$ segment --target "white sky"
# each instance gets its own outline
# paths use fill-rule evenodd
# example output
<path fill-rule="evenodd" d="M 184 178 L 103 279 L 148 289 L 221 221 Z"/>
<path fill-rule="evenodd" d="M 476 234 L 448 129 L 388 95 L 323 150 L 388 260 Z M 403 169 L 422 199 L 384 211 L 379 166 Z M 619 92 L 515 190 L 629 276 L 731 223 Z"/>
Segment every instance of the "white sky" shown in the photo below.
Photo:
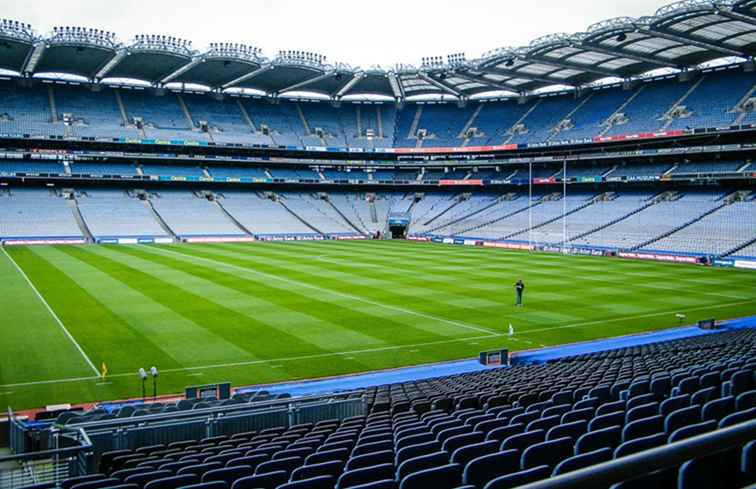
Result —
<path fill-rule="evenodd" d="M 342 62 L 366 68 L 377 63 L 387 68 L 397 63 L 419 64 L 422 57 L 465 52 L 468 58 L 476 58 L 489 49 L 505 46 L 521 46 L 542 35 L 560 32 L 570 33 L 584 30 L 592 23 L 614 17 L 652 15 L 664 0 L 472 0 L 382 0 L 375 2 L 355 0 L 224 0 L 219 2 L 192 0 L 38 0 L 14 1 L 6 0 L 1 14 L 5 18 L 30 23 L 38 33 L 48 33 L 53 26 L 65 25 L 97 28 L 115 32 L 120 40 L 126 41 L 136 34 L 163 34 L 192 40 L 195 48 L 203 50 L 210 42 L 231 42 L 248 44 L 262 48 L 266 56 L 273 57 L 280 50 L 304 50 L 326 55 L 329 62 Z"/>

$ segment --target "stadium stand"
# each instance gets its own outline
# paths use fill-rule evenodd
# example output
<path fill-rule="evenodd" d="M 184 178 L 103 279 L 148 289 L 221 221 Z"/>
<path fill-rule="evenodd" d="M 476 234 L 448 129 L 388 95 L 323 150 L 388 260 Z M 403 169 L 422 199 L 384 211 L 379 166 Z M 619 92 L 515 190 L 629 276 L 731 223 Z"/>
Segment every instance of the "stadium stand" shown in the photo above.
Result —
<path fill-rule="evenodd" d="M 145 89 L 103 88 L 95 90 L 83 85 L 52 83 L 23 87 L 12 81 L 0 81 L 3 102 L 0 106 L 0 133 L 102 138 L 149 138 L 227 143 L 368 148 L 381 147 L 447 147 L 481 144 L 522 143 L 528 144 L 677 129 L 723 127 L 738 123 L 752 123 L 752 111 L 736 106 L 750 91 L 755 82 L 753 73 L 725 69 L 703 74 L 694 80 L 680 81 L 674 78 L 648 80 L 629 90 L 614 86 L 598 88 L 577 98 L 570 93 L 542 96 L 522 104 L 515 101 L 493 102 L 471 102 L 462 107 L 449 103 L 407 104 L 401 111 L 385 105 L 345 104 L 338 108 L 323 102 L 299 102 L 282 100 L 275 105 L 261 99 L 230 97 L 221 99 L 205 94 L 164 91 L 157 94 Z M 50 100 L 55 100 L 56 114 L 51 113 Z"/>
<path fill-rule="evenodd" d="M 230 220 L 215 203 L 202 196 L 189 191 L 166 190 L 150 194 L 150 201 L 159 215 L 176 235 L 181 237 L 204 236 L 242 236 L 246 234 Z"/>
<path fill-rule="evenodd" d="M 558 358 L 545 363 L 526 361 L 510 367 L 404 383 L 371 387 L 354 394 L 364 396 L 367 409 L 364 415 L 249 431 L 232 432 L 203 439 L 178 440 L 99 453 L 97 473 L 61 482 L 61 487 L 112 487 L 135 483 L 145 488 L 174 487 L 197 483 L 210 489 L 212 481 L 223 481 L 226 487 L 400 487 L 466 487 L 477 488 L 512 487 L 512 481 L 536 481 L 640 452 L 698 435 L 713 436 L 720 430 L 756 418 L 756 329 L 741 329 Z M 212 407 L 212 401 L 163 405 L 127 405 L 75 414 L 61 413 L 57 421 L 72 425 L 87 423 L 93 431 L 101 423 L 158 413 Z M 716 475 L 725 487 L 736 487 L 753 482 L 756 475 L 741 459 L 750 460 L 752 443 L 718 454 Z M 648 487 L 698 487 L 690 466 L 710 463 L 708 458 L 697 458 L 678 466 L 643 476 Z M 266 392 L 250 392 L 234 399 L 236 405 L 270 399 Z"/>
<path fill-rule="evenodd" d="M 0 235 L 3 239 L 14 238 L 83 238 L 82 232 L 77 223 L 66 196 L 57 190 L 16 188 L 12 188 L 4 191 L 0 191 L 1 207 L 3 211 L 0 215 Z"/>
<path fill-rule="evenodd" d="M 168 237 L 150 211 L 146 202 L 141 201 L 134 193 L 121 190 L 98 190 L 82 191 L 77 198 L 78 206 L 84 220 L 95 239 L 127 237 Z"/>
<path fill-rule="evenodd" d="M 257 236 L 284 235 L 312 235 L 318 233 L 285 209 L 279 202 L 252 192 L 246 192 L 224 191 L 220 197 L 223 207 L 241 224 Z"/>

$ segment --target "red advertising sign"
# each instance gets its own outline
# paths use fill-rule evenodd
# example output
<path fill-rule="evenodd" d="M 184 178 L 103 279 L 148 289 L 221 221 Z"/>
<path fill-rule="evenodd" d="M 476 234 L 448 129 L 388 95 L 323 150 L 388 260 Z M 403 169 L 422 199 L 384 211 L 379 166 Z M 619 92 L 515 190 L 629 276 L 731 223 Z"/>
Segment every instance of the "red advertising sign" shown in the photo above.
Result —
<path fill-rule="evenodd" d="M 460 180 L 448 179 L 439 180 L 439 186 L 458 186 L 462 185 L 475 186 L 483 186 L 483 181 L 479 179 Z"/>

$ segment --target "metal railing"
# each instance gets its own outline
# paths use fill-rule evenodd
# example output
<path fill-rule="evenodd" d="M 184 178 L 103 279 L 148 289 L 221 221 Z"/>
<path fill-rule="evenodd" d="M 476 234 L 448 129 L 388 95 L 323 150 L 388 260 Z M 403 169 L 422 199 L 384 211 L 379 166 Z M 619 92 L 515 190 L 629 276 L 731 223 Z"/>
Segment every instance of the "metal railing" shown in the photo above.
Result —
<path fill-rule="evenodd" d="M 181 411 L 176 411 L 133 417 L 112 419 L 71 424 L 67 425 L 83 428 L 89 432 L 93 430 L 127 428 L 131 426 L 144 426 L 151 425 L 155 426 L 165 423 L 173 423 L 177 421 L 188 422 L 195 420 L 204 420 L 210 418 L 235 414 L 265 411 L 275 409 L 293 409 L 301 405 L 316 403 L 330 403 L 351 398 L 362 399 L 363 394 L 362 390 L 335 394 L 306 396 L 249 403 L 234 404 Z"/>
<path fill-rule="evenodd" d="M 522 486 L 521 489 L 578 489 L 605 488 L 615 483 L 636 478 L 661 470 L 676 467 L 689 460 L 702 457 L 741 446 L 756 438 L 756 420 L 751 420 L 739 424 L 676 442 L 568 473 Z"/>
<path fill-rule="evenodd" d="M 47 440 L 50 445 L 49 449 L 0 457 L 0 489 L 12 489 L 33 484 L 50 483 L 57 483 L 67 478 L 86 474 L 94 468 L 92 464 L 92 445 L 85 431 L 80 428 L 75 429 L 67 428 L 62 429 L 52 428 L 47 431 Z"/>
<path fill-rule="evenodd" d="M 267 428 L 288 427 L 298 424 L 333 419 L 341 419 L 366 414 L 366 400 L 362 395 L 360 398 L 319 400 L 304 403 L 300 400 L 274 404 L 266 408 L 225 410 L 221 409 L 200 410 L 186 413 L 177 412 L 119 420 L 110 420 L 106 423 L 96 422 L 77 425 L 87 433 L 92 447 L 92 464 L 96 467 L 102 454 L 111 450 L 132 449 L 142 446 L 171 443 L 176 441 L 197 440 L 207 437 L 262 430 Z"/>

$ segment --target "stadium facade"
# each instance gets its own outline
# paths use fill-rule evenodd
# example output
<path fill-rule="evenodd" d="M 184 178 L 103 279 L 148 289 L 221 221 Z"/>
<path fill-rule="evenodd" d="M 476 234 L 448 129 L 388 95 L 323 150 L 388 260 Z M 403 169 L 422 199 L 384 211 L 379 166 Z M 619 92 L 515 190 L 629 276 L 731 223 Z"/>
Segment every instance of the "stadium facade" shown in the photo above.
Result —
<path fill-rule="evenodd" d="M 607 19 L 578 34 L 555 34 L 534 40 L 527 47 L 495 49 L 472 61 L 462 54 L 424 58 L 421 66 L 361 70 L 304 51 L 283 51 L 268 59 L 257 47 L 219 42 L 200 52 L 187 40 L 143 34 L 124 44 L 110 31 L 58 26 L 47 36 L 38 36 L 29 25 L 11 21 L 0 22 L 3 49 L 0 65 L 7 73 L 0 82 L 0 133 L 3 143 L 0 200 L 9 211 L 0 223 L 0 237 L 6 244 L 38 242 L 142 242 L 365 237 L 380 234 L 503 246 L 555 249 L 729 264 L 756 256 L 756 230 L 753 149 L 756 77 L 751 56 L 756 45 L 756 16 L 752 2 L 683 1 L 660 8 L 652 17 Z"/>
<path fill-rule="evenodd" d="M 458 244 L 756 268 L 756 64 L 756 0 L 685 1 L 665 6 L 649 17 L 609 19 L 580 33 L 544 36 L 525 47 L 495 49 L 474 60 L 461 54 L 426 58 L 419 67 L 357 69 L 306 51 L 283 51 L 271 59 L 254 46 L 220 43 L 198 52 L 188 40 L 141 34 L 125 44 L 109 31 L 60 26 L 44 37 L 22 22 L 0 21 L 0 151 L 0 241 L 6 246 L 27 244 L 220 242 L 349 239 L 389 236 Z M 248 489 L 413 488 L 582 487 L 738 487 L 756 482 L 756 338 L 752 318 L 694 327 L 526 352 L 509 368 L 467 367 L 466 372 L 290 399 L 290 393 L 216 385 L 189 389 L 201 398 L 145 402 L 146 371 L 140 373 L 142 400 L 44 412 L 33 423 L 9 413 L 11 457 L 0 457 L 0 489 Z M 64 382 L 109 383 L 105 360 L 100 372 L 8 251 L 4 253 L 88 363 L 95 376 L 2 385 L 3 390 L 45 383 L 65 394 Z M 218 267 L 221 262 L 155 247 L 164 259 L 200 260 Z M 347 354 L 325 350 L 297 358 L 304 362 Z M 381 307 L 434 320 L 435 316 L 400 306 Z M 494 339 L 505 335 L 441 318 Z M 740 299 L 725 306 L 750 304 L 751 300 L 721 291 L 712 295 Z M 250 363 L 268 364 L 271 352 Z M 394 346 L 349 352 L 383 352 Z M 287 288 L 298 282 L 281 276 Z M 360 299 L 339 290 L 339 298 Z M 660 277 L 647 269 L 636 275 Z"/>

